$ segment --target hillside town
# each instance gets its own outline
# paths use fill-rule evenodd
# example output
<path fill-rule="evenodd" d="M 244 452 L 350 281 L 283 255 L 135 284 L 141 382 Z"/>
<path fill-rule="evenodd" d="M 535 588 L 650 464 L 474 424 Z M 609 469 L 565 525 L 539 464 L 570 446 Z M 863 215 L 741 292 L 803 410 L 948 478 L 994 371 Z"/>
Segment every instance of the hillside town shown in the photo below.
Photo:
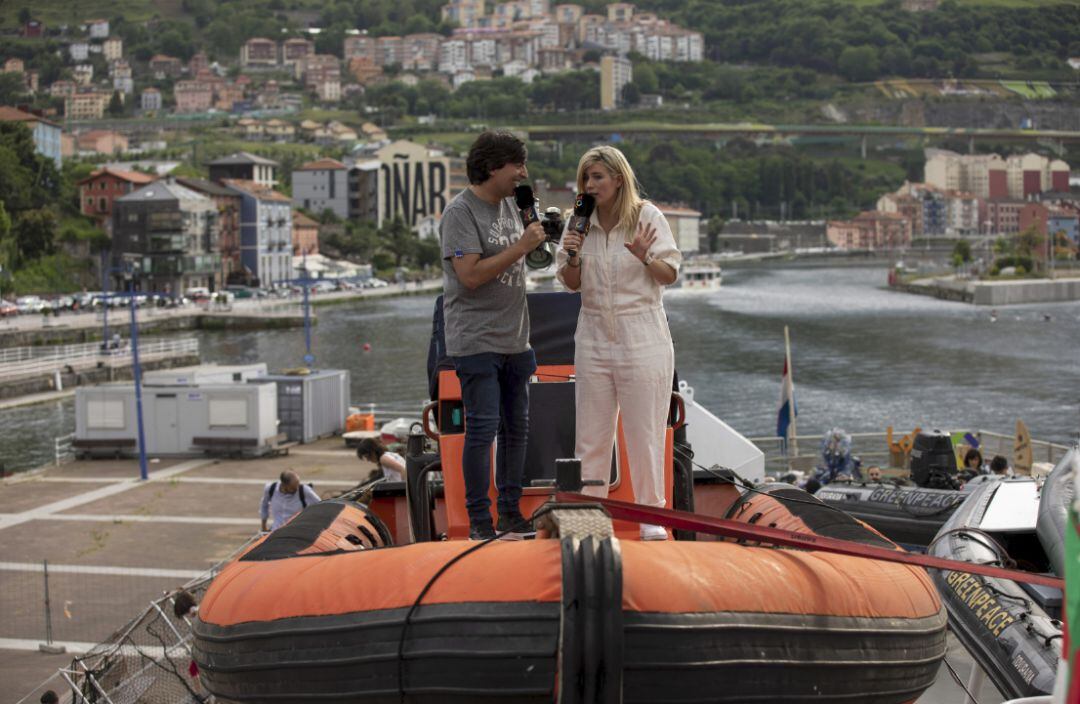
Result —
<path fill-rule="evenodd" d="M 394 133 L 403 126 L 434 129 L 433 100 L 469 91 L 464 87 L 509 80 L 524 85 L 569 72 L 593 75 L 591 104 L 598 113 L 619 113 L 630 96 L 638 110 L 663 106 L 654 67 L 707 64 L 703 34 L 625 2 L 609 3 L 599 15 L 578 4 L 552 4 L 547 0 L 453 0 L 440 8 L 441 33 L 374 34 L 365 29 L 346 30 L 337 55 L 318 51 L 320 28 L 241 39 L 236 56 L 210 55 L 199 46 L 188 58 L 131 50 L 107 19 L 87 19 L 77 26 L 49 27 L 27 12 L 19 29 L 21 41 L 52 41 L 63 68 L 46 85 L 33 59 L 3 58 L 3 74 L 20 82 L 32 102 L 0 107 L 0 122 L 26 125 L 37 152 L 71 174 L 80 214 L 101 236 L 59 237 L 58 249 L 89 264 L 88 278 L 97 282 L 108 269 L 119 287 L 121 276 L 134 276 L 136 287 L 174 294 L 194 288 L 282 286 L 315 265 L 323 276 L 372 275 L 371 247 L 326 246 L 355 238 L 355 226 L 403 227 L 429 249 L 408 263 L 419 268 L 432 266 L 441 210 L 468 185 L 461 144 Z M 829 165 L 827 194 L 792 192 L 785 182 L 770 209 L 747 195 L 717 196 L 748 180 L 733 174 L 727 187 L 690 168 L 693 193 L 680 186 L 679 154 L 667 147 L 660 152 L 673 166 L 666 174 L 647 172 L 657 202 L 671 224 L 681 250 L 689 254 L 768 255 L 817 248 L 854 251 L 902 250 L 920 242 L 1010 237 L 1031 229 L 1068 257 L 1080 246 L 1080 204 L 1070 189 L 1070 165 L 1063 159 L 1028 152 L 960 154 L 940 147 L 926 147 L 922 166 L 885 190 L 869 191 L 854 168 Z M 535 178 L 535 194 L 543 207 L 571 208 L 575 187 L 562 170 L 561 175 Z M 401 87 L 419 90 L 407 119 L 352 97 Z M 788 166 L 756 176 L 765 190 L 786 171 L 803 169 L 799 181 L 815 180 L 807 166 L 785 156 Z M 1043 82 L 998 81 L 997 89 L 1015 95 L 1043 89 Z M 230 152 L 199 153 L 203 142 L 237 144 Z M 403 268 L 403 254 L 392 251 L 378 263 Z M 934 12 L 937 5 L 908 4 L 905 13 Z M 547 139 L 548 156 L 563 155 L 561 140 Z M 913 84 L 888 80 L 877 87 L 898 91 Z M 948 79 L 941 88 L 958 94 L 961 83 Z M 465 135 L 484 124 L 455 124 Z M 566 109 L 546 106 L 556 121 Z M 635 61 L 648 76 L 634 76 Z M 1047 99 L 1060 95 L 1046 84 Z"/>
<path fill-rule="evenodd" d="M 703 58 L 702 34 L 676 26 L 650 12 L 637 12 L 630 3 L 610 3 L 606 15 L 586 13 L 580 4 L 550 5 L 549 0 L 518 0 L 497 4 L 485 15 L 485 0 L 458 0 L 442 7 L 443 18 L 458 25 L 450 36 L 431 33 L 376 37 L 355 29 L 344 40 L 343 55 L 319 54 L 310 35 L 280 40 L 256 36 L 245 41 L 235 61 L 210 61 L 204 52 L 195 53 L 188 61 L 158 53 L 142 63 L 126 53 L 122 38 L 111 35 L 108 19 L 88 19 L 78 28 L 65 28 L 63 40 L 72 77 L 41 86 L 39 72 L 25 67 L 22 59 L 10 58 L 3 63 L 3 72 L 22 76 L 30 93 L 41 91 L 63 100 L 63 117 L 70 121 L 103 119 L 112 100 L 135 101 L 137 115 L 155 115 L 165 111 L 178 115 L 214 112 L 235 113 L 296 108 L 306 99 L 330 106 L 353 93 L 391 79 L 410 84 L 430 78 L 453 90 L 468 82 L 500 76 L 516 77 L 528 84 L 538 76 L 590 65 L 602 74 L 601 103 L 608 110 L 621 104 L 621 90 L 633 77 L 627 54 L 634 52 L 655 61 L 700 62 Z M 47 29 L 42 22 L 30 18 L 21 29 L 24 37 L 42 37 Z M 292 134 L 275 131 L 277 124 L 259 125 L 268 137 L 289 138 Z M 60 154 L 75 154 L 75 137 L 61 144 Z M 107 75 L 97 75 L 94 68 L 104 66 Z"/>

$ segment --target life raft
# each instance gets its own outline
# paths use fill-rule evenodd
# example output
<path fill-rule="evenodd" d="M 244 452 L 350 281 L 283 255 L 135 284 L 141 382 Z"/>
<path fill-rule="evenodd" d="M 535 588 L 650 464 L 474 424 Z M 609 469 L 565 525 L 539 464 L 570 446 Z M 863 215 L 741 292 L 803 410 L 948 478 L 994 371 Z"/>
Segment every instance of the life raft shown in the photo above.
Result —
<path fill-rule="evenodd" d="M 591 535 L 483 544 L 456 540 L 389 547 L 380 521 L 361 506 L 338 500 L 312 505 L 224 569 L 206 594 L 194 625 L 194 657 L 203 683 L 220 701 L 245 703 L 350 701 L 393 702 L 572 702 L 807 701 L 912 702 L 933 682 L 945 648 L 945 612 L 924 569 L 838 555 L 720 542 L 619 540 L 609 528 Z M 761 495 L 728 490 L 728 514 L 737 519 L 888 547 L 889 541 L 847 516 L 826 507 L 795 487 L 778 486 Z"/>

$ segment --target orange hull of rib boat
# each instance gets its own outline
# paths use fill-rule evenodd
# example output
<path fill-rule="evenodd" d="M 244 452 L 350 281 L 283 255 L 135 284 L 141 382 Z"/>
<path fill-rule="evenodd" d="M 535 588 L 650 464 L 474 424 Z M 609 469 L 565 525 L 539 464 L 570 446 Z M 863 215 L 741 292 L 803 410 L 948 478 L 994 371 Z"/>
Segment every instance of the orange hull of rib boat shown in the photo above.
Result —
<path fill-rule="evenodd" d="M 460 557 L 478 544 L 453 540 L 367 550 L 376 521 L 355 505 L 334 501 L 315 505 L 225 569 L 205 596 L 195 627 L 195 654 L 204 684 L 223 701 L 250 702 L 307 701 L 438 702 L 504 701 L 511 702 L 767 702 L 802 701 L 911 702 L 932 683 L 945 648 L 945 616 L 935 589 L 923 569 L 844 556 L 720 542 L 651 542 L 587 537 L 492 543 Z M 826 519 L 819 532 L 882 545 L 884 538 L 830 510 L 802 504 L 812 516 L 798 517 L 772 496 L 740 498 L 743 518 L 772 513 L 769 522 L 792 529 Z M 408 615 L 426 586 L 420 605 Z M 342 538 L 354 534 L 359 545 Z"/>
<path fill-rule="evenodd" d="M 878 704 L 913 702 L 934 680 L 945 653 L 946 615 L 931 579 L 922 568 L 846 556 L 722 541 L 676 540 L 641 542 L 636 524 L 608 523 L 596 509 L 565 507 L 550 515 L 590 516 L 556 537 L 484 544 L 455 539 L 467 532 L 460 467 L 460 394 L 452 372 L 443 371 L 429 434 L 439 440 L 439 456 L 425 467 L 408 469 L 408 494 L 374 501 L 370 508 L 340 499 L 313 504 L 223 570 L 205 595 L 194 627 L 194 654 L 204 686 L 223 703 L 340 702 L 461 704 L 476 702 L 642 703 L 739 702 L 850 702 Z M 781 485 L 744 493 L 729 483 L 699 482 L 689 497 L 676 489 L 676 473 L 687 489 L 687 468 L 673 462 L 674 427 L 668 427 L 666 479 L 669 506 L 740 521 L 888 547 L 893 544 L 869 527 L 792 487 Z M 534 340 L 540 362 L 532 399 L 573 405 L 572 371 L 565 358 L 547 359 Z M 611 497 L 634 501 L 624 469 L 630 462 L 621 439 L 612 465 Z M 546 513 L 549 491 L 526 488 L 522 511 Z M 427 494 L 429 468 L 441 468 L 445 501 Z M 548 408 L 531 414 L 554 425 L 566 409 Z M 536 454 L 567 451 L 539 437 Z M 426 542 L 392 545 L 408 532 Z M 444 527 L 448 540 L 431 540 Z"/>

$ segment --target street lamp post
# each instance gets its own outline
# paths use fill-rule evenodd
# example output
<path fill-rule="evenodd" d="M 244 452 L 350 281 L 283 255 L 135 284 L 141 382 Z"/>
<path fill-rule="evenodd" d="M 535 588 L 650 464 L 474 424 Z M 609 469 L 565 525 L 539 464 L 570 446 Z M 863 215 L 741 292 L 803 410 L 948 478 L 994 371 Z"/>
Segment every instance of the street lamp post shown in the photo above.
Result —
<path fill-rule="evenodd" d="M 134 285 L 130 263 L 125 273 L 125 278 L 130 282 L 129 289 L 130 332 L 135 393 L 140 479 L 144 481 L 148 480 L 148 474 L 141 390 L 141 370 L 138 351 L 138 331 L 136 309 L 136 297 L 134 293 Z"/>
<path fill-rule="evenodd" d="M 127 261 L 123 267 L 105 267 L 105 257 L 103 252 L 103 282 L 107 280 L 108 274 L 114 272 L 122 272 L 128 288 L 127 294 L 130 317 L 130 339 L 132 359 L 132 368 L 135 390 L 137 433 L 137 444 L 139 459 L 140 479 L 144 481 L 148 479 L 148 463 L 147 459 L 141 389 L 141 367 L 139 359 L 138 346 L 137 308 L 134 287 L 134 264 Z M 107 336 L 107 314 L 111 296 L 104 295 L 106 323 L 104 332 Z M 103 344 L 108 345 L 107 337 Z M 115 294 L 121 296 L 125 294 Z"/>

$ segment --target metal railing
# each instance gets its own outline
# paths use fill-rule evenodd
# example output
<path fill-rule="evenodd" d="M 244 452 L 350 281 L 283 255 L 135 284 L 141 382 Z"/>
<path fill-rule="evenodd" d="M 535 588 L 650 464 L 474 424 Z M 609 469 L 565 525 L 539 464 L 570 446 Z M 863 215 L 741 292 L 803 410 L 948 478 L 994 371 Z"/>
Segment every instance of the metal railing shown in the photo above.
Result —
<path fill-rule="evenodd" d="M 59 466 L 75 459 L 73 442 L 75 438 L 75 432 L 61 436 L 54 437 L 54 465 Z"/>
<path fill-rule="evenodd" d="M 61 668 L 60 673 L 72 689 L 72 703 L 145 701 L 185 703 L 195 701 L 207 701 L 206 693 L 197 679 L 189 674 L 192 636 L 188 617 L 174 615 L 174 593 L 154 601 L 137 617 L 87 654 L 74 660 L 70 668 Z M 226 559 L 201 576 L 184 585 L 183 590 L 191 594 L 198 604 L 219 571 L 260 536 L 256 534 Z"/>
<path fill-rule="evenodd" d="M 814 468 L 819 460 L 822 434 L 800 435 L 786 446 L 782 438 L 775 436 L 750 437 L 750 441 L 765 453 L 766 472 L 780 474 L 792 470 L 806 471 Z M 873 465 L 889 466 L 893 457 L 888 444 L 887 434 L 883 432 L 850 433 L 852 454 L 859 457 L 863 468 Z M 1013 435 L 977 429 L 973 434 L 979 440 L 981 453 L 987 461 L 994 455 L 1000 455 L 1012 459 L 1015 440 Z M 1066 445 L 1031 439 L 1033 461 L 1046 462 L 1056 465 L 1069 449 Z M 903 436 L 904 432 L 896 432 L 894 436 L 894 442 Z M 790 452 L 797 446 L 798 454 Z M 950 434 L 960 431 L 945 431 Z"/>
<path fill-rule="evenodd" d="M 104 343 L 61 346 L 55 354 L 32 357 L 12 362 L 0 363 L 0 381 L 9 381 L 22 378 L 52 374 L 69 367 L 72 371 L 100 366 L 125 367 L 131 364 L 131 348 L 125 341 L 124 345 L 115 349 L 103 349 Z M 143 342 L 139 346 L 140 359 L 145 360 L 164 357 L 199 356 L 199 341 L 195 337 L 182 338 L 168 338 Z"/>

